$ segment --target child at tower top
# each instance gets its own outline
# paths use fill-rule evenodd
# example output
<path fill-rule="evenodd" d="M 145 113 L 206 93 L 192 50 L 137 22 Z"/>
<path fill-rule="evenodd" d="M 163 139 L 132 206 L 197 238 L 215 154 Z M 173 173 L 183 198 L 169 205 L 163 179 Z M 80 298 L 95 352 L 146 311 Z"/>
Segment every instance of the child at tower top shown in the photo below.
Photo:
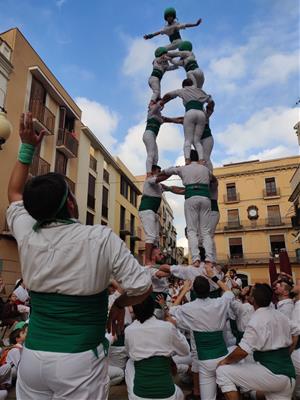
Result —
<path fill-rule="evenodd" d="M 183 24 L 179 23 L 176 17 L 176 10 L 171 7 L 164 10 L 164 17 L 166 24 L 161 30 L 153 33 L 144 35 L 144 39 L 150 39 L 161 34 L 166 34 L 165 35 L 169 36 L 170 44 L 165 46 L 168 50 L 172 50 L 178 48 L 182 41 L 180 33 L 181 29 L 189 28 L 199 26 L 203 19 L 198 19 L 196 23 L 189 23 Z"/>
<path fill-rule="evenodd" d="M 172 51 L 167 54 L 171 57 L 171 63 L 175 66 L 181 66 L 185 69 L 187 77 L 192 80 L 194 85 L 201 89 L 204 83 L 204 76 L 203 72 L 199 67 L 195 56 L 193 52 L 193 47 L 191 41 L 182 41 L 178 48 L 179 51 Z M 175 57 L 180 57 L 180 60 L 174 60 Z"/>
<path fill-rule="evenodd" d="M 164 47 L 160 47 L 155 50 L 155 58 L 153 62 L 153 70 L 149 78 L 148 83 L 153 92 L 151 99 L 151 101 L 155 101 L 161 97 L 161 87 L 160 82 L 165 72 L 168 71 L 177 69 L 178 67 L 176 64 L 170 66 L 169 61 L 171 58 L 167 56 L 167 49 Z"/>

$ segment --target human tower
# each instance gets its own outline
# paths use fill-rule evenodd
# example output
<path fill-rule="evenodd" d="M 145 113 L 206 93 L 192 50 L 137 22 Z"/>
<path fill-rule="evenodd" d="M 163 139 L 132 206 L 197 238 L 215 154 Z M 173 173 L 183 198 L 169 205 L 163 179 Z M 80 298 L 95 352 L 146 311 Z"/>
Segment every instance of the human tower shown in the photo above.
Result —
<path fill-rule="evenodd" d="M 200 265 L 200 252 L 199 247 L 203 246 L 205 250 L 205 261 L 212 266 L 216 261 L 216 251 L 214 241 L 214 232 L 219 219 L 217 181 L 212 173 L 213 169 L 211 157 L 214 142 L 209 124 L 209 120 L 214 110 L 214 100 L 202 89 L 204 82 L 204 75 L 193 52 L 192 42 L 181 39 L 181 30 L 199 25 L 203 21 L 199 18 L 196 23 L 183 23 L 178 22 L 175 8 L 167 8 L 164 13 L 166 24 L 162 30 L 143 36 L 147 40 L 161 34 L 169 36 L 170 43 L 155 50 L 152 73 L 148 81 L 152 94 L 148 107 L 147 123 L 143 138 L 147 153 L 146 166 L 146 177 L 139 213 L 144 230 L 146 239 L 145 263 L 150 266 L 153 249 L 159 244 L 159 220 L 157 212 L 160 206 L 162 192 L 168 191 L 185 196 L 185 202 L 184 209 L 186 221 L 188 241 L 194 267 Z M 183 124 L 184 136 L 184 143 L 183 150 L 185 162 L 184 166 L 167 168 L 162 171 L 158 164 L 159 156 L 157 142 L 160 126 L 164 123 L 170 123 Z M 180 68 L 184 68 L 186 76 L 182 83 L 182 88 L 170 92 L 161 97 L 161 82 L 165 73 Z M 161 114 L 165 104 L 176 97 L 181 97 L 185 111 L 184 117 L 166 117 Z M 167 186 L 159 183 L 172 175 L 177 175 L 182 179 L 183 187 Z"/>

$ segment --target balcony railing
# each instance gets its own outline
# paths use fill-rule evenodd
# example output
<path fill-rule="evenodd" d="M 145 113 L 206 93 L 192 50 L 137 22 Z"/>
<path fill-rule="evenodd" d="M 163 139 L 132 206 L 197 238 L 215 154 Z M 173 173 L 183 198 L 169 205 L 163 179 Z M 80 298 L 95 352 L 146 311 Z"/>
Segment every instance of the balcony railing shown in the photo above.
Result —
<path fill-rule="evenodd" d="M 264 199 L 269 198 L 280 197 L 280 189 L 278 188 L 273 188 L 271 189 L 264 189 L 263 191 L 263 195 Z"/>
<path fill-rule="evenodd" d="M 95 158 L 91 155 L 90 154 L 89 166 L 93 171 L 97 172 L 97 162 L 96 158 Z"/>
<path fill-rule="evenodd" d="M 224 194 L 224 203 L 236 203 L 240 201 L 240 195 L 237 191 L 236 193 L 226 194 Z"/>
<path fill-rule="evenodd" d="M 37 176 L 46 174 L 50 172 L 50 164 L 42 158 L 38 156 L 34 156 L 32 164 L 31 164 L 29 172 L 34 176 Z"/>
<path fill-rule="evenodd" d="M 245 248 L 243 253 L 238 255 L 222 254 L 217 254 L 218 262 L 221 264 L 237 265 L 258 264 L 268 264 L 270 258 L 274 258 L 275 263 L 279 262 L 279 254 L 264 252 L 251 253 L 245 252 Z M 290 262 L 294 263 L 298 261 L 294 253 L 288 252 Z"/>
<path fill-rule="evenodd" d="M 67 156 L 65 157 L 72 158 L 76 158 L 78 154 L 78 141 L 74 134 L 68 131 L 63 129 L 59 129 L 58 131 L 57 144 L 57 148 Z"/>
<path fill-rule="evenodd" d="M 43 128 L 46 133 L 46 134 L 50 135 L 54 134 L 55 120 L 55 115 L 39 100 L 31 100 L 30 103 L 29 110 L 31 111 L 33 119 L 34 127 L 37 131 L 41 131 Z"/>
<path fill-rule="evenodd" d="M 66 177 L 65 178 L 66 180 L 69 186 L 69 187 L 73 194 L 75 194 L 76 185 L 70 178 Z"/>
<path fill-rule="evenodd" d="M 234 230 L 245 231 L 267 229 L 290 228 L 292 227 L 291 218 L 285 217 L 273 217 L 271 218 L 260 218 L 257 220 L 251 220 L 247 219 L 243 220 L 222 222 L 218 224 L 216 229 L 216 233 L 220 233 L 226 231 Z"/>

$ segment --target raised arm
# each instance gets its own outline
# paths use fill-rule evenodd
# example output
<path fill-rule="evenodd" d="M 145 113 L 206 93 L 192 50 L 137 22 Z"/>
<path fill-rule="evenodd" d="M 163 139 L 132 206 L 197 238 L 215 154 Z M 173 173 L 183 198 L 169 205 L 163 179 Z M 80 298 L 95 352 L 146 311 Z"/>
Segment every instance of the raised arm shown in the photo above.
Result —
<path fill-rule="evenodd" d="M 145 40 L 152 39 L 152 38 L 161 34 L 162 34 L 162 31 L 158 31 L 153 33 L 147 34 L 146 33 L 143 37 Z"/>
<path fill-rule="evenodd" d="M 204 268 L 206 269 L 206 273 L 207 277 L 217 284 L 224 292 L 230 291 L 230 290 L 224 282 L 219 279 L 219 278 L 215 273 L 211 267 L 207 266 Z"/>
<path fill-rule="evenodd" d="M 178 94 L 176 90 L 175 91 L 169 92 L 164 95 L 161 101 L 162 106 L 163 105 L 170 101 L 171 100 L 179 96 L 178 95 Z"/>
<path fill-rule="evenodd" d="M 163 117 L 163 123 L 168 123 L 183 124 L 184 117 L 164 117 L 163 115 L 162 119 Z"/>
<path fill-rule="evenodd" d="M 185 28 L 197 27 L 198 26 L 202 23 L 202 19 L 201 18 L 197 20 L 196 23 L 188 23 L 184 24 L 185 26 Z"/>
<path fill-rule="evenodd" d="M 171 186 L 169 186 L 163 185 L 165 191 L 167 191 L 171 192 L 175 194 L 181 195 L 185 195 L 185 187 Z"/>
<path fill-rule="evenodd" d="M 13 169 L 8 186 L 8 197 L 9 203 L 22 200 L 23 198 L 23 192 L 25 184 L 28 178 L 29 170 L 30 165 L 32 161 L 35 149 L 41 141 L 44 135 L 43 130 L 38 134 L 36 134 L 33 128 L 32 115 L 31 113 L 21 114 L 19 132 L 20 138 L 22 143 L 19 152 L 18 159 Z"/>

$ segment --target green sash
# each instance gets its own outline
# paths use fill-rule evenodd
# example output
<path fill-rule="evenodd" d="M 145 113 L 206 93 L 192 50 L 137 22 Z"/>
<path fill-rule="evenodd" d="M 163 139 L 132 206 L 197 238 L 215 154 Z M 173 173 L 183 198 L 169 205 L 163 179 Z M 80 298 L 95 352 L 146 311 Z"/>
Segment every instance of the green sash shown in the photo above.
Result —
<path fill-rule="evenodd" d="M 167 293 L 163 292 L 152 292 L 150 296 L 151 296 L 155 303 L 155 308 L 157 309 L 161 309 L 160 305 L 159 304 L 156 300 L 156 297 L 159 295 L 163 295 L 163 296 L 166 301 L 167 295 Z"/>
<path fill-rule="evenodd" d="M 202 140 L 208 137 L 212 136 L 211 130 L 208 124 L 206 124 L 202 135 L 201 140 Z"/>
<path fill-rule="evenodd" d="M 192 109 L 201 110 L 203 110 L 203 103 L 200 102 L 195 100 L 192 100 L 188 102 L 185 105 L 185 110 L 186 112 Z"/>
<path fill-rule="evenodd" d="M 188 72 L 196 69 L 199 68 L 199 67 L 196 61 L 195 60 L 191 60 L 185 65 L 184 69 L 185 67 L 186 72 Z"/>
<path fill-rule="evenodd" d="M 107 290 L 98 294 L 87 296 L 78 296 L 53 293 L 43 293 L 31 291 L 30 295 L 32 308 L 30 318 L 28 332 L 25 343 L 26 347 L 33 350 L 68 353 L 77 353 L 91 350 L 96 351 L 97 346 L 102 343 L 106 351 L 108 348 L 107 341 L 105 337 L 105 333 L 108 310 L 108 299 Z"/>
<path fill-rule="evenodd" d="M 219 212 L 218 201 L 214 199 L 211 199 L 211 211 L 215 211 Z"/>
<path fill-rule="evenodd" d="M 149 130 L 152 131 L 157 137 L 161 124 L 162 123 L 155 118 L 151 118 L 147 120 L 146 130 Z"/>
<path fill-rule="evenodd" d="M 171 361 L 168 357 L 160 356 L 154 356 L 149 358 L 134 362 L 135 370 L 134 384 L 133 391 L 135 395 L 143 398 L 162 399 L 170 397 L 175 394 L 175 387 L 171 372 Z"/>
<path fill-rule="evenodd" d="M 208 184 L 196 183 L 195 184 L 191 184 L 185 185 L 185 199 L 187 199 L 194 196 L 202 196 L 210 198 L 209 186 Z"/>
<path fill-rule="evenodd" d="M 289 347 L 285 348 L 281 348 L 276 350 L 264 351 L 254 351 L 253 356 L 255 361 L 258 362 L 271 371 L 274 375 L 284 375 L 290 378 L 294 378 L 295 380 L 296 375 L 294 366 L 291 359 L 289 352 Z"/>
<path fill-rule="evenodd" d="M 181 36 L 179 30 L 176 30 L 173 34 L 169 35 L 169 39 L 171 43 L 176 40 L 181 39 Z"/>
<path fill-rule="evenodd" d="M 154 68 L 151 74 L 151 76 L 157 77 L 160 81 L 162 78 L 164 73 L 160 70 L 156 68 Z"/>
<path fill-rule="evenodd" d="M 241 340 L 244 334 L 244 332 L 239 331 L 237 325 L 236 320 L 230 319 L 230 327 L 233 335 L 236 339 L 236 344 L 238 344 Z"/>
<path fill-rule="evenodd" d="M 139 209 L 139 211 L 151 210 L 157 213 L 158 210 L 160 206 L 161 201 L 161 197 L 158 197 L 143 195 L 141 201 Z"/>
<path fill-rule="evenodd" d="M 205 332 L 197 332 L 195 331 L 193 332 L 196 344 L 198 357 L 199 360 L 204 360 L 215 359 L 226 355 L 228 352 L 223 336 L 223 331 Z"/>

